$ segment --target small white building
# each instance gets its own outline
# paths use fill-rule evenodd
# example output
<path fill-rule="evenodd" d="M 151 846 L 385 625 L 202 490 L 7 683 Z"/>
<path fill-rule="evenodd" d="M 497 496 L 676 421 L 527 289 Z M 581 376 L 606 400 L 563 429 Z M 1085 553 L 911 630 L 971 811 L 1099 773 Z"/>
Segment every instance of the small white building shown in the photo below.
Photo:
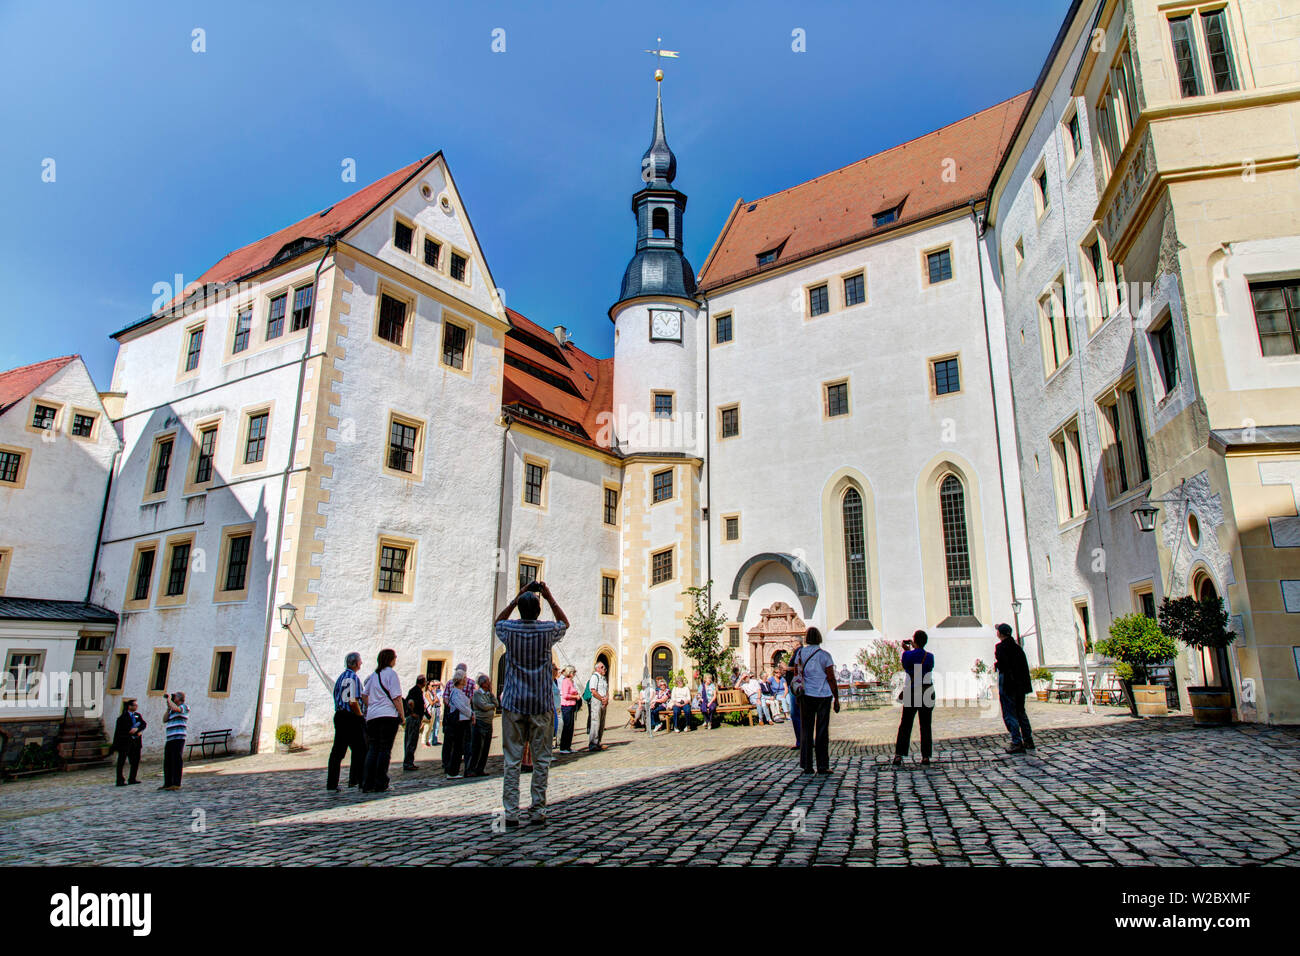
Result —
<path fill-rule="evenodd" d="M 5 669 L 0 673 L 0 735 L 6 738 L 2 761 L 12 763 L 30 743 L 45 748 L 59 738 L 70 717 L 79 729 L 82 718 L 99 718 L 103 704 L 105 652 L 115 631 L 116 614 L 88 602 L 97 534 L 104 509 L 112 463 L 121 445 L 80 355 L 70 355 L 0 373 L 0 655 Z"/>

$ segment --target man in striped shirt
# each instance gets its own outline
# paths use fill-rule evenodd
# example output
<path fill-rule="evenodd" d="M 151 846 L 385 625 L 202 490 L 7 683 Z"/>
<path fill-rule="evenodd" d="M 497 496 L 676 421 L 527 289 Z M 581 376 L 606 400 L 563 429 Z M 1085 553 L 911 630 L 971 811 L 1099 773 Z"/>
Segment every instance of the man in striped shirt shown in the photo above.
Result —
<path fill-rule="evenodd" d="M 348 787 L 359 786 L 362 781 L 366 749 L 363 687 L 358 675 L 362 662 L 362 655 L 356 651 L 345 656 L 345 669 L 336 680 L 333 691 L 335 735 L 327 766 L 327 790 L 338 793 L 341 774 L 341 763 L 345 754 L 351 752 Z"/>
<path fill-rule="evenodd" d="M 183 761 L 183 752 L 186 741 L 189 709 L 185 703 L 185 693 L 176 692 L 165 697 L 167 712 L 164 719 L 165 742 L 164 749 L 164 784 L 160 789 L 168 791 L 176 791 L 181 789 L 181 781 Z"/>
<path fill-rule="evenodd" d="M 565 636 L 569 621 L 544 583 L 533 582 L 504 608 L 496 618 L 495 631 L 504 648 L 505 675 L 501 695 L 504 766 L 503 801 L 506 827 L 519 827 L 519 777 L 525 743 L 530 744 L 533 762 L 530 821 L 534 825 L 546 824 L 546 788 L 552 753 L 554 706 L 552 670 L 552 646 Z M 538 621 L 541 608 L 539 593 L 549 606 L 555 621 Z M 521 617 L 510 621 L 510 616 L 517 607 Z"/>

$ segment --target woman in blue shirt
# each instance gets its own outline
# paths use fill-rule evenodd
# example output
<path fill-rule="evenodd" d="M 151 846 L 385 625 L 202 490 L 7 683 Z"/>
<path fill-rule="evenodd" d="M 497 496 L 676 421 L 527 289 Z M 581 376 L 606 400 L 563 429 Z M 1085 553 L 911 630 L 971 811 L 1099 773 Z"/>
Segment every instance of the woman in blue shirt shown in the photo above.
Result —
<path fill-rule="evenodd" d="M 926 632 L 917 629 L 912 638 L 912 649 L 904 652 L 902 658 L 904 685 L 902 694 L 903 710 L 896 742 L 896 754 L 893 760 L 893 766 L 901 765 L 908 752 L 913 723 L 919 714 L 922 761 L 923 766 L 930 766 L 932 749 L 931 720 L 935 704 L 933 682 L 934 656 L 924 649 L 928 639 Z"/>

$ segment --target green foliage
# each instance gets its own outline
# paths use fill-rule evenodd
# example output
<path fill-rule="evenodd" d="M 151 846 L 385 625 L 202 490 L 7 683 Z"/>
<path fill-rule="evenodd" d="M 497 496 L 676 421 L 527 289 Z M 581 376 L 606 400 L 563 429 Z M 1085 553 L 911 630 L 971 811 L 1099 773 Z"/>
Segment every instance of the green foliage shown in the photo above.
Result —
<path fill-rule="evenodd" d="M 870 646 L 860 649 L 856 656 L 856 661 L 879 683 L 888 685 L 894 676 L 903 671 L 902 659 L 902 642 L 883 639 L 877 639 Z"/>
<path fill-rule="evenodd" d="M 1129 679 L 1137 683 L 1146 683 L 1150 666 L 1166 662 L 1177 653 L 1177 646 L 1173 638 L 1164 633 L 1155 621 L 1140 612 L 1116 617 L 1111 623 L 1108 637 L 1097 642 L 1096 648 L 1099 653 L 1129 665 L 1134 675 Z"/>
<path fill-rule="evenodd" d="M 747 718 L 742 712 L 730 712 L 723 715 L 722 721 L 731 726 L 741 726 L 747 724 Z"/>
<path fill-rule="evenodd" d="M 1165 598 L 1159 610 L 1159 626 L 1164 633 L 1190 647 L 1201 649 L 1226 647 L 1235 641 L 1238 636 L 1228 626 L 1228 614 L 1224 608 L 1222 599 L 1217 597 L 1202 601 L 1190 596 L 1175 599 Z"/>
<path fill-rule="evenodd" d="M 716 604 L 711 603 L 711 593 L 712 581 L 703 586 L 689 588 L 684 592 L 693 598 L 694 608 L 686 620 L 688 631 L 682 640 L 682 652 L 693 661 L 700 674 L 713 673 L 720 679 L 724 671 L 729 676 L 732 663 L 731 649 L 723 647 L 721 636 L 728 620 L 720 602 Z"/>
<path fill-rule="evenodd" d="M 1030 675 L 1031 681 L 1043 681 L 1050 682 L 1053 678 L 1053 672 L 1049 669 L 1041 666 L 1030 669 Z"/>
<path fill-rule="evenodd" d="M 26 745 L 19 755 L 13 769 L 17 772 L 50 769 L 58 766 L 59 762 L 57 754 L 52 747 L 43 747 L 35 742 Z"/>
<path fill-rule="evenodd" d="M 1134 671 L 1133 666 L 1121 660 L 1115 664 L 1114 669 L 1116 676 L 1119 680 L 1132 682 L 1134 677 Z"/>
<path fill-rule="evenodd" d="M 296 730 L 291 724 L 285 723 L 276 728 L 275 739 L 281 744 L 287 747 L 292 745 L 296 738 Z"/>
<path fill-rule="evenodd" d="M 988 664 L 982 660 L 977 658 L 971 670 L 974 676 L 979 677 L 989 672 Z"/>

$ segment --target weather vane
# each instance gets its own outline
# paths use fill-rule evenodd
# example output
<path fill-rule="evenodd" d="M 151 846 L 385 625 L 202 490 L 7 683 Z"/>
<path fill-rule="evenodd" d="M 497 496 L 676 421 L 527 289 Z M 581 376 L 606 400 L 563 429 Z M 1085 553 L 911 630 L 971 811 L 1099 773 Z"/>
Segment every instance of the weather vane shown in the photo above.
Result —
<path fill-rule="evenodd" d="M 655 78 L 657 82 L 662 82 L 664 76 L 662 68 L 662 58 L 666 57 L 673 58 L 678 58 L 681 54 L 677 51 L 666 50 L 662 48 L 662 38 L 657 38 L 658 49 L 644 51 L 644 52 L 655 55 L 657 59 L 657 68 L 655 72 Z"/>

